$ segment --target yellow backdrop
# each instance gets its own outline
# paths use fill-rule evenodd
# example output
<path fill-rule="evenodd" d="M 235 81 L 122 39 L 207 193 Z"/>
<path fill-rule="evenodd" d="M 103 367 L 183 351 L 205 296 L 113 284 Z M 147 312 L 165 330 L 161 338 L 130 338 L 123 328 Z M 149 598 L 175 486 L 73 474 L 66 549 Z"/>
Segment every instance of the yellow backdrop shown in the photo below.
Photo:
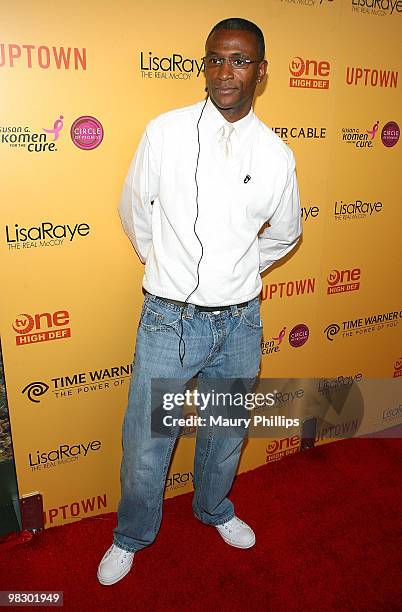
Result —
<path fill-rule="evenodd" d="M 401 307 L 399 282 L 402 173 L 402 143 L 398 138 L 402 117 L 402 53 L 401 8 L 385 0 L 375 9 L 368 0 L 278 0 L 230 3 L 230 14 L 224 2 L 189 3 L 182 1 L 144 3 L 73 0 L 61 8 L 50 1 L 1 3 L 0 77 L 1 234 L 2 290 L 0 325 L 20 495 L 42 492 L 47 527 L 115 509 L 119 498 L 120 428 L 126 402 L 138 318 L 142 301 L 141 284 L 143 269 L 120 226 L 117 207 L 123 179 L 147 121 L 162 112 L 203 99 L 205 80 L 199 66 L 206 35 L 217 21 L 236 14 L 256 22 L 265 32 L 270 75 L 254 103 L 256 112 L 293 150 L 296 157 L 304 220 L 304 237 L 296 252 L 264 275 L 262 297 L 264 340 L 262 347 L 262 377 L 284 379 L 277 384 L 287 395 L 282 408 L 304 416 L 314 415 L 318 388 L 308 377 L 326 377 L 329 388 L 350 389 L 351 378 L 361 385 L 339 409 L 330 406 L 325 416 L 326 426 L 316 434 L 319 444 L 351 432 L 370 433 L 402 422 L 402 410 L 397 384 L 401 379 Z M 251 438 L 243 451 L 240 472 L 298 451 L 300 430 L 293 430 L 278 439 Z M 183 436 L 177 447 L 167 483 L 166 496 L 189 491 L 192 486 L 193 437 Z M 382 378 L 374 387 L 362 382 Z"/>

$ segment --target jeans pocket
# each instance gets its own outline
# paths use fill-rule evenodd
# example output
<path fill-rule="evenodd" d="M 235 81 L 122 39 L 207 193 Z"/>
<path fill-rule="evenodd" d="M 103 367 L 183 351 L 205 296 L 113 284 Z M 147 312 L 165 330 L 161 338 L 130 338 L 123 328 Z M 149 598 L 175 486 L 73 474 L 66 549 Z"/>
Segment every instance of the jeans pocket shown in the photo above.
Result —
<path fill-rule="evenodd" d="M 253 301 L 246 307 L 241 309 L 241 317 L 242 321 L 245 325 L 251 329 L 262 330 L 263 325 L 262 324 L 260 313 L 260 305 L 258 299 Z"/>
<path fill-rule="evenodd" d="M 181 312 L 177 310 L 174 310 L 154 300 L 148 300 L 144 305 L 144 307 L 140 325 L 144 330 L 155 332 L 166 332 L 173 331 L 177 333 L 180 327 Z"/>

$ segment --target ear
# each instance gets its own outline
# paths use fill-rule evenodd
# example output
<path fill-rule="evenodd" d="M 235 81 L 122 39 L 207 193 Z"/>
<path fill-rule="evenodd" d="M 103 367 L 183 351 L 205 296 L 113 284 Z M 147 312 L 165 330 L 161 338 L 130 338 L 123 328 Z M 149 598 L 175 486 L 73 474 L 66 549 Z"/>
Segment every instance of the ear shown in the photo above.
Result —
<path fill-rule="evenodd" d="M 264 60 L 260 62 L 258 66 L 258 72 L 257 83 L 261 83 L 264 78 L 267 72 L 268 63 L 267 60 Z"/>

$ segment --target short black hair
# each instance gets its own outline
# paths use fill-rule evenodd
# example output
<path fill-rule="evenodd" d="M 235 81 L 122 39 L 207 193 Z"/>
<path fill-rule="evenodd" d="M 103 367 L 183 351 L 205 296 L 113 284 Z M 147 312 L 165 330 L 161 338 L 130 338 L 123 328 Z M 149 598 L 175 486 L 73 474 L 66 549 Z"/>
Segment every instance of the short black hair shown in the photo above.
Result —
<path fill-rule="evenodd" d="M 259 60 L 263 60 L 265 55 L 265 45 L 264 36 L 261 30 L 257 25 L 252 22 L 242 18 L 229 18 L 221 21 L 214 26 L 208 36 L 207 41 L 213 32 L 220 30 L 240 30 L 253 32 L 256 35 Z"/>

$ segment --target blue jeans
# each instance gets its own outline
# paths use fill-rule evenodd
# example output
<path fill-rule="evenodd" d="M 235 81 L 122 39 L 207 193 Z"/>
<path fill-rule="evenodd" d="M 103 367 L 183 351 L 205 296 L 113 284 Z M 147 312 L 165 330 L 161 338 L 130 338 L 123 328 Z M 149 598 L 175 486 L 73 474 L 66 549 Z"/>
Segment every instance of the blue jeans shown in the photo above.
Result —
<path fill-rule="evenodd" d="M 184 390 L 188 381 L 198 375 L 198 387 L 206 379 L 237 378 L 254 380 L 259 370 L 262 327 L 258 297 L 250 301 L 246 307 L 231 306 L 229 310 L 218 313 L 197 311 L 192 304 L 186 306 L 181 320 L 182 306 L 167 303 L 149 294 L 145 298 L 137 335 L 135 359 L 127 409 L 123 425 L 123 456 L 121 468 L 122 495 L 118 510 L 118 522 L 114 532 L 114 544 L 128 551 L 137 551 L 151 544 L 159 531 L 167 472 L 179 429 L 173 426 L 168 437 L 151 437 L 151 380 L 157 378 L 180 379 Z M 227 497 L 236 472 L 245 435 L 219 435 L 213 425 L 197 429 L 197 435 L 194 462 L 194 482 L 193 513 L 203 523 L 213 525 L 223 524 L 234 516 L 234 506 Z M 182 367 L 177 351 L 182 323 L 185 355 Z"/>

